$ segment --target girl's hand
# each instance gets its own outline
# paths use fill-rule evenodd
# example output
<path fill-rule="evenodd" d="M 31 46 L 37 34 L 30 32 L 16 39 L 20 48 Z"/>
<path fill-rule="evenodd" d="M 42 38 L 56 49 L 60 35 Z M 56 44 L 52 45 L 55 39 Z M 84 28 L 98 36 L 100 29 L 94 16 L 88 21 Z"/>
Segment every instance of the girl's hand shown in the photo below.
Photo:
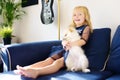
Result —
<path fill-rule="evenodd" d="M 62 45 L 65 50 L 66 50 L 66 46 L 68 42 L 69 41 L 64 41 L 66 40 L 62 41 Z"/>
<path fill-rule="evenodd" d="M 71 47 L 71 44 L 72 43 L 68 42 L 65 47 L 67 48 L 64 50 L 68 51 Z"/>
<path fill-rule="evenodd" d="M 69 41 L 62 41 L 62 43 L 63 49 L 65 47 L 68 42 Z"/>
<path fill-rule="evenodd" d="M 71 43 L 67 41 L 62 41 L 63 48 L 67 51 L 68 50 L 71 48 Z"/>

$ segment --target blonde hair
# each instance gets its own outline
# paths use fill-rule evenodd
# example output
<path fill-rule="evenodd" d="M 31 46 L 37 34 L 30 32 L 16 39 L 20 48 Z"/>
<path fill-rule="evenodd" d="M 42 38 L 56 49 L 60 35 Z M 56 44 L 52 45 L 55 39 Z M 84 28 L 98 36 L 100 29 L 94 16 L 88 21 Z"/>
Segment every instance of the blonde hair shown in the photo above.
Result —
<path fill-rule="evenodd" d="M 74 14 L 74 11 L 79 10 L 77 11 L 82 11 L 84 13 L 85 17 L 85 21 L 86 22 L 82 23 L 90 27 L 91 33 L 93 31 L 92 28 L 92 26 L 90 18 L 89 9 L 88 11 L 87 7 L 83 6 L 78 6 L 74 8 L 73 12 Z M 71 22 L 70 27 L 76 27 L 76 25 L 72 19 L 72 24 Z"/>

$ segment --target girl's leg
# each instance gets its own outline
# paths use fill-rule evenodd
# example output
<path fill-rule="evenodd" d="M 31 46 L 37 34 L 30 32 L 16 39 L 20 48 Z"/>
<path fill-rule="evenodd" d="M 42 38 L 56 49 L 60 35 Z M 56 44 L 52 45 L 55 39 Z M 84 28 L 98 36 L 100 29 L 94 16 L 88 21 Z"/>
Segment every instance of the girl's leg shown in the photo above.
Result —
<path fill-rule="evenodd" d="M 27 77 L 35 78 L 41 75 L 51 74 L 56 72 L 64 66 L 64 58 L 63 57 L 59 59 L 58 59 L 51 64 L 47 66 L 39 68 L 29 68 L 27 69 L 23 67 L 18 66 L 17 69 L 21 71 L 21 75 L 23 75 Z"/>
<path fill-rule="evenodd" d="M 30 69 L 35 68 L 39 68 L 44 67 L 53 63 L 55 61 L 50 57 L 42 61 L 40 61 L 31 65 L 26 66 L 22 67 L 25 69 L 29 69 L 30 67 Z M 20 65 L 18 65 L 16 66 L 17 70 L 14 70 L 14 73 L 18 74 L 22 74 L 21 73 L 20 69 L 19 71 L 17 67 Z"/>
<path fill-rule="evenodd" d="M 46 66 L 51 64 L 55 61 L 50 57 L 42 61 L 40 61 L 31 65 L 25 67 L 28 68 L 38 68 Z"/>

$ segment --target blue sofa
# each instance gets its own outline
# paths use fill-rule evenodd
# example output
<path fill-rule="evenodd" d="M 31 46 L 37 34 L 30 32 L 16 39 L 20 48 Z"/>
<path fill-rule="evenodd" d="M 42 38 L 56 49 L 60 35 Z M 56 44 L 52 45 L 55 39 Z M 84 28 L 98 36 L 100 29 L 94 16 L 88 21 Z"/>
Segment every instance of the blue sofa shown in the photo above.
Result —
<path fill-rule="evenodd" d="M 89 67 L 91 70 L 92 71 L 88 73 L 78 72 L 74 72 L 66 71 L 66 69 L 62 69 L 57 72 L 53 74 L 43 76 L 39 76 L 36 80 L 120 80 L 120 68 L 119 70 L 120 65 L 119 60 L 120 62 L 120 36 L 119 38 L 120 32 L 120 26 L 118 26 L 111 43 L 111 30 L 110 28 L 106 28 L 94 29 L 94 30 L 89 39 L 88 43 L 84 46 L 83 47 L 85 51 L 85 53 L 89 61 Z M 1 55 L 3 62 L 3 66 L 4 72 L 2 73 L 0 73 L 0 80 L 35 80 L 33 79 L 14 74 L 13 70 L 16 69 L 16 65 L 26 66 L 45 59 L 51 55 L 52 54 L 57 52 L 54 51 L 58 50 L 58 46 L 62 45 L 60 40 L 56 40 L 54 41 L 49 41 L 35 42 L 27 43 L 17 44 L 6 46 L 4 46 L 1 50 Z"/>

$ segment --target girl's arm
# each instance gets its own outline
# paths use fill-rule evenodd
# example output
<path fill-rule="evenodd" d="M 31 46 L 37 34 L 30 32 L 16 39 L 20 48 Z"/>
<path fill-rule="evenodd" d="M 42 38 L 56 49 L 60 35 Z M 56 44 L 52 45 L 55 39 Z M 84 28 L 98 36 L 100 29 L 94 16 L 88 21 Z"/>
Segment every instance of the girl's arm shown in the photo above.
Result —
<path fill-rule="evenodd" d="M 90 34 L 90 29 L 88 25 L 84 30 L 82 34 L 81 39 L 73 42 L 69 42 L 68 44 L 69 46 L 73 46 L 78 45 L 76 46 L 81 46 L 85 45 L 89 38 Z"/>

